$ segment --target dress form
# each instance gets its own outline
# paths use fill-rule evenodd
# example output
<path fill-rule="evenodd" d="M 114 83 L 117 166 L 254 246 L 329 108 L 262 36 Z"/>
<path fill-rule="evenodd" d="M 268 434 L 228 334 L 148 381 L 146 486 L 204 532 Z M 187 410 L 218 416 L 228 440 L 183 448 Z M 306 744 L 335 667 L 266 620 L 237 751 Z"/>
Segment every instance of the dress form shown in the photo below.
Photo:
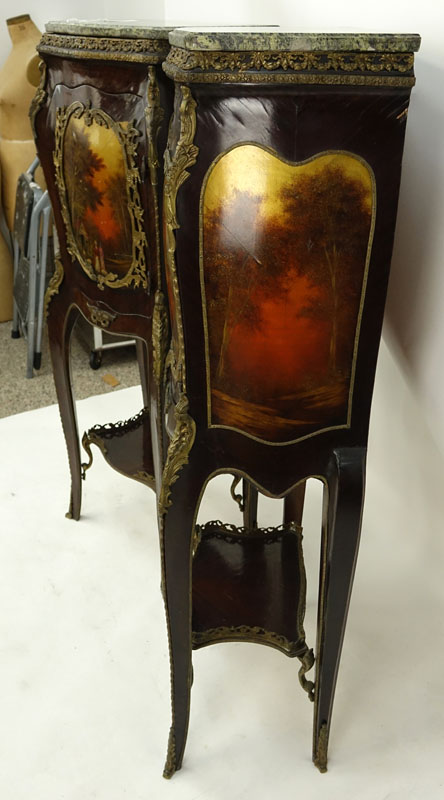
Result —
<path fill-rule="evenodd" d="M 2 188 L 2 201 L 8 228 L 12 231 L 13 225 L 17 179 L 29 166 L 35 157 L 35 146 L 28 114 L 30 104 L 39 81 L 39 57 L 36 51 L 36 46 L 42 36 L 28 14 L 6 20 L 12 43 L 12 49 L 0 72 L 0 157 Z M 43 175 L 37 175 L 36 179 L 40 183 Z"/>

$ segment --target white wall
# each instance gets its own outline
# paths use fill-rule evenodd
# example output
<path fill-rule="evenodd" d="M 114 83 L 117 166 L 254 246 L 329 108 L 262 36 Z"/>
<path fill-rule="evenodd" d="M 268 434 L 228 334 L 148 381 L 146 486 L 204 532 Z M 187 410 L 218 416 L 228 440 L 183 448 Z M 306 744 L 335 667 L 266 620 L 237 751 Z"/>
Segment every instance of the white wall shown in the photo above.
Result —
<path fill-rule="evenodd" d="M 164 0 L 120 0 L 27 0 L 21 5 L 17 5 L 17 0 L 1 0 L 0 33 L 0 68 L 10 51 L 11 44 L 5 20 L 25 13 L 29 13 L 34 22 L 43 33 L 45 23 L 50 20 L 59 20 L 71 18 L 84 19 L 96 19 L 100 18 L 119 19 L 143 18 L 153 23 L 162 24 L 164 19 Z"/>
<path fill-rule="evenodd" d="M 24 14 L 29 13 L 33 21 L 42 32 L 45 22 L 51 19 L 62 19 L 70 17 L 90 17 L 102 15 L 103 0 L 66 0 L 32 0 L 28 0 L 22 4 L 17 4 L 17 0 L 1 0 L 0 33 L 0 68 L 6 59 L 11 49 L 11 42 L 5 21 L 9 18 Z"/>
<path fill-rule="evenodd" d="M 386 317 L 385 336 L 404 369 L 411 388 L 416 394 L 440 448 L 444 454 L 444 372 L 441 368 L 441 351 L 444 346 L 444 314 L 442 310 L 444 294 L 444 271 L 441 267 L 444 256 L 444 149 L 443 145 L 444 107 L 441 98 L 444 79 L 444 49 L 441 44 L 444 22 L 444 6 L 437 0 L 407 3 L 403 0 L 376 0 L 372 2 L 340 0 L 319 0 L 303 4 L 288 0 L 232 0 L 211 4 L 206 0 L 161 0 L 74 0 L 29 0 L 25 8 L 17 7 L 16 0 L 2 0 L 2 11 L 4 18 L 28 11 L 42 30 L 45 20 L 72 17 L 144 18 L 153 21 L 179 21 L 183 24 L 278 24 L 294 28 L 379 31 L 420 33 L 424 39 L 416 61 L 417 86 L 413 91 L 408 124 L 398 220 Z M 11 45 L 4 25 L 0 32 L 0 65 L 6 56 Z"/>

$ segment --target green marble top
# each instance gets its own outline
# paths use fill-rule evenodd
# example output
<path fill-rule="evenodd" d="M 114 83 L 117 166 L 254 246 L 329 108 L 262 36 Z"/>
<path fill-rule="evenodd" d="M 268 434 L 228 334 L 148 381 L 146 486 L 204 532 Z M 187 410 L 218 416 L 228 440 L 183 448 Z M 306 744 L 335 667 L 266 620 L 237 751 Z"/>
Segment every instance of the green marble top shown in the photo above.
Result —
<path fill-rule="evenodd" d="M 47 33 L 76 35 L 83 36 L 148 39 L 164 39 L 168 40 L 168 35 L 174 27 L 174 25 L 165 26 L 153 24 L 152 22 L 143 20 L 87 20 L 69 19 L 46 22 L 45 29 Z"/>
<path fill-rule="evenodd" d="M 269 28 L 247 27 L 230 28 L 226 27 L 207 27 L 195 28 L 189 27 L 172 30 L 169 37 L 170 44 L 192 51 L 281 51 L 335 51 L 384 52 L 413 52 L 418 50 L 420 45 L 420 36 L 416 34 L 356 33 L 349 32 L 333 33 L 323 33 L 303 32 L 281 28 L 273 30 Z"/>

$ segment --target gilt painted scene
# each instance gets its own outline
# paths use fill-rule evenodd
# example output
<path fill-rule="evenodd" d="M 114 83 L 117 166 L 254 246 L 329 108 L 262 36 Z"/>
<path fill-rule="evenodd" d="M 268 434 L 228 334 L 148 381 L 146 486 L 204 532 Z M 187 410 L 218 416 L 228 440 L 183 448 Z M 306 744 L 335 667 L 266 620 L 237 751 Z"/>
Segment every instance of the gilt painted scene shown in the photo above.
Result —
<path fill-rule="evenodd" d="M 257 145 L 242 145 L 225 153 L 211 169 L 202 193 L 201 218 L 201 279 L 205 310 L 209 425 L 233 427 L 257 438 L 277 443 L 291 441 L 326 428 L 347 425 L 349 421 L 354 352 L 359 329 L 360 310 L 370 246 L 374 208 L 374 185 L 371 171 L 365 163 L 353 155 L 340 152 L 325 153 L 301 164 L 289 164 Z"/>
<path fill-rule="evenodd" d="M 99 123 L 94 119 L 87 125 L 84 116 L 71 115 L 65 132 L 63 155 L 63 172 L 73 237 L 82 260 L 88 265 L 89 270 L 98 276 L 112 274 L 116 279 L 125 276 L 131 268 L 133 260 L 132 227 L 128 206 L 127 173 L 123 146 L 113 128 Z"/>

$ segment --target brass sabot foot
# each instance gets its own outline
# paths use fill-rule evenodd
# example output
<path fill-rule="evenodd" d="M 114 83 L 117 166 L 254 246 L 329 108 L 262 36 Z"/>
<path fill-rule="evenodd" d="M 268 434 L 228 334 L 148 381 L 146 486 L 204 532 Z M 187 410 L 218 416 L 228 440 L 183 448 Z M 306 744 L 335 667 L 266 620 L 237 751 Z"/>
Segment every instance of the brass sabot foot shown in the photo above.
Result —
<path fill-rule="evenodd" d="M 176 751 L 174 730 L 172 726 L 169 734 L 167 755 L 163 773 L 163 777 L 170 780 L 176 771 Z"/>
<path fill-rule="evenodd" d="M 318 768 L 321 773 L 327 772 L 327 767 L 328 757 L 327 753 L 328 747 L 328 731 L 327 724 L 325 721 L 321 726 L 318 737 L 316 751 L 313 757 L 313 763 Z"/>

